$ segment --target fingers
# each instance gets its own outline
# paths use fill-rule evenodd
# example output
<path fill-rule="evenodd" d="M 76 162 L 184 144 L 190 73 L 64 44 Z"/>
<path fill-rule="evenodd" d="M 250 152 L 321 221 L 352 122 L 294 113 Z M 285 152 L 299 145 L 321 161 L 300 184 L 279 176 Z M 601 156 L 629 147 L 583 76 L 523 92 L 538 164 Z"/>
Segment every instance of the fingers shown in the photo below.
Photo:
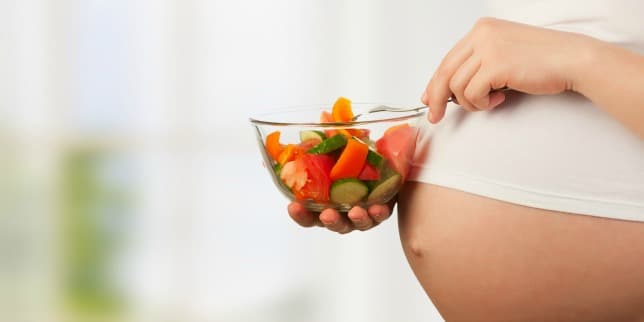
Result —
<path fill-rule="evenodd" d="M 319 218 L 322 224 L 329 230 L 343 234 L 347 233 L 353 230 L 353 226 L 346 217 L 341 215 L 337 210 L 333 209 L 324 209 L 320 214 Z"/>
<path fill-rule="evenodd" d="M 476 109 L 485 110 L 490 110 L 502 103 L 505 99 L 505 93 L 501 91 L 495 92 L 490 92 L 494 88 L 490 82 L 493 78 L 482 72 L 477 72 L 472 77 L 465 89 L 463 94 L 466 100 L 468 100 Z M 504 86 L 496 86 L 500 88 Z"/>
<path fill-rule="evenodd" d="M 391 214 L 391 210 L 389 206 L 387 205 L 383 205 L 377 204 L 369 207 L 368 212 L 371 217 L 376 224 L 378 224 L 384 221 L 389 218 Z"/>
<path fill-rule="evenodd" d="M 293 202 L 288 205 L 288 212 L 290 216 L 295 222 L 304 227 L 322 226 L 317 214 L 312 213 L 305 209 L 303 205 L 297 202 Z"/>
<path fill-rule="evenodd" d="M 455 97 L 458 104 L 468 111 L 475 111 L 479 109 L 471 103 L 464 95 L 465 90 L 473 76 L 478 72 L 481 66 L 480 60 L 476 56 L 472 56 L 463 63 L 453 75 L 449 82 L 449 87 L 451 92 Z"/>
<path fill-rule="evenodd" d="M 320 218 L 327 228 L 333 231 L 344 233 L 351 231 L 353 229 L 357 229 L 363 231 L 370 229 L 389 218 L 391 212 L 389 206 L 385 205 L 373 205 L 367 210 L 360 207 L 353 207 L 347 214 L 348 221 L 336 211 L 328 209 L 321 213 Z M 327 225 L 326 223 L 329 217 L 334 223 Z"/>
<path fill-rule="evenodd" d="M 459 68 L 472 54 L 472 50 L 467 48 L 465 39 L 462 39 L 445 57 L 431 79 L 421 99 L 422 103 L 430 107 L 428 118 L 431 123 L 436 123 L 443 118 L 448 100 L 452 95 L 450 88 L 450 81 L 455 73 Z"/>
<path fill-rule="evenodd" d="M 365 209 L 360 207 L 353 207 L 348 213 L 348 217 L 351 222 L 356 229 L 363 231 L 372 228 L 376 223 Z"/>
<path fill-rule="evenodd" d="M 389 205 L 381 205 L 379 204 L 370 206 L 367 210 L 360 207 L 353 207 L 345 216 L 334 209 L 329 208 L 324 210 L 319 214 L 308 211 L 301 203 L 293 202 L 288 205 L 288 212 L 290 216 L 295 222 L 304 227 L 321 226 L 338 233 L 344 234 L 352 231 L 355 229 L 363 231 L 373 228 L 390 217 L 393 204 Z"/>
<path fill-rule="evenodd" d="M 505 92 L 501 91 L 497 91 L 499 92 L 493 92 L 489 94 L 489 104 L 487 110 L 490 110 L 496 107 L 505 101 L 506 96 Z"/>
<path fill-rule="evenodd" d="M 308 211 L 301 203 L 293 202 L 288 205 L 288 212 L 290 216 L 295 222 L 304 227 L 321 226 L 338 233 L 347 233 L 353 230 L 353 226 L 345 216 L 343 216 L 337 211 L 333 209 L 326 209 L 319 214 Z"/>

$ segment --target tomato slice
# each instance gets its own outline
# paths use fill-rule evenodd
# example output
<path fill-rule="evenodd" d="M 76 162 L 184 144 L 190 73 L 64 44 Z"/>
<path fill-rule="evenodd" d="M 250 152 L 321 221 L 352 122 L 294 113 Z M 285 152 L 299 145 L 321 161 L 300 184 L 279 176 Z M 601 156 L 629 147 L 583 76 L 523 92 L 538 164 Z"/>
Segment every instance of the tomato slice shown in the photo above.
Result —
<path fill-rule="evenodd" d="M 331 170 L 335 162 L 333 158 L 327 155 L 321 155 L 303 154 L 297 160 L 301 160 L 306 171 L 307 175 L 307 183 L 299 189 L 294 189 L 293 191 L 296 197 L 301 200 L 311 199 L 317 202 L 328 202 L 329 200 L 331 182 L 330 175 Z"/>
<path fill-rule="evenodd" d="M 347 129 L 350 135 L 354 136 L 362 140 L 368 140 L 370 132 L 368 129 L 357 129 L 351 128 L 353 129 Z"/>
<path fill-rule="evenodd" d="M 330 123 L 334 122 L 333 117 L 331 113 L 327 111 L 322 111 L 320 117 L 320 123 Z"/>
<path fill-rule="evenodd" d="M 321 142 L 321 140 L 317 139 L 308 139 L 304 141 L 302 141 L 299 145 L 299 146 L 302 150 L 306 151 L 310 149 L 315 146 Z"/>
<path fill-rule="evenodd" d="M 358 175 L 358 179 L 363 180 L 378 180 L 380 179 L 380 175 L 377 169 L 372 165 L 366 162 L 359 176 Z"/>
<path fill-rule="evenodd" d="M 386 159 L 389 166 L 403 177 L 403 181 L 406 180 L 412 161 L 415 148 L 418 131 L 417 129 L 409 126 L 396 126 L 386 131 L 384 135 L 376 143 L 376 150 Z"/>
<path fill-rule="evenodd" d="M 322 111 L 320 117 L 320 123 L 332 123 L 334 122 L 333 117 L 331 113 L 327 111 Z M 326 137 L 331 137 L 337 134 L 339 130 L 330 129 L 326 129 L 328 130 L 324 130 Z"/>
<path fill-rule="evenodd" d="M 385 131 L 384 135 L 386 135 L 397 130 L 409 128 L 410 127 L 409 124 L 405 123 L 397 125 L 396 125 L 389 128 Z"/>

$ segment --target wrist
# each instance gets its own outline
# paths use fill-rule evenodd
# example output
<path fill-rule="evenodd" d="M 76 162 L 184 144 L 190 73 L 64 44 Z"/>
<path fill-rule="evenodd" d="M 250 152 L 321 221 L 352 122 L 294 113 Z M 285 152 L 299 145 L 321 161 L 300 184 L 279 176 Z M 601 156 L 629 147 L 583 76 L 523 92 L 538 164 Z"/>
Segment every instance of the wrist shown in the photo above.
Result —
<path fill-rule="evenodd" d="M 569 43 L 574 53 L 571 58 L 566 74 L 566 89 L 572 91 L 579 93 L 583 95 L 588 89 L 588 87 L 592 87 L 593 80 L 596 79 L 596 74 L 601 72 L 601 52 L 605 50 L 605 43 L 599 40 L 583 35 L 579 35 L 578 41 Z"/>

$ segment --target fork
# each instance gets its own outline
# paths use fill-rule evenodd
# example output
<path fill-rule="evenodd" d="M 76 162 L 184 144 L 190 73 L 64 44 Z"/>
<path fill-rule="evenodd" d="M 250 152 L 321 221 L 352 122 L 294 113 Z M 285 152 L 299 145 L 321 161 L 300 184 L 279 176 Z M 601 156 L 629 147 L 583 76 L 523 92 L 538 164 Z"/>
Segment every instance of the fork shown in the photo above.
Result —
<path fill-rule="evenodd" d="M 351 121 L 355 121 L 360 117 L 364 115 L 378 112 L 382 112 L 386 111 L 391 112 L 406 112 L 419 111 L 423 109 L 429 108 L 429 106 L 412 107 L 404 108 L 394 107 L 383 105 L 379 105 L 368 110 L 367 112 L 354 115 L 354 116 L 351 120 Z M 450 99 L 448 99 L 448 103 L 449 102 L 453 101 Z"/>
<path fill-rule="evenodd" d="M 388 111 L 389 112 L 413 112 L 418 111 L 429 108 L 429 106 L 412 107 L 404 108 L 394 107 L 383 105 L 379 105 L 368 110 L 367 112 L 354 115 L 351 121 L 356 121 L 360 117 L 366 114 L 370 114 L 372 113 Z M 501 91 L 505 92 L 506 91 L 511 90 L 507 87 L 502 87 L 504 88 L 493 89 L 490 93 Z M 453 95 L 448 98 L 447 102 L 453 102 L 458 103 Z"/>

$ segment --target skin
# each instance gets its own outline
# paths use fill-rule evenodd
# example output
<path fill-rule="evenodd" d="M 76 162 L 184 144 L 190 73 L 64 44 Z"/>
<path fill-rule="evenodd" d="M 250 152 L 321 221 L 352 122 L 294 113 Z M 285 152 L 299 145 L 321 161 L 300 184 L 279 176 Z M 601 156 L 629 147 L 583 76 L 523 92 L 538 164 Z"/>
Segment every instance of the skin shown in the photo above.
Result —
<path fill-rule="evenodd" d="M 619 322 L 624 321 L 644 321 L 644 223 L 570 214 L 520 206 L 428 184 L 409 183 L 399 197 L 398 214 L 400 235 L 405 255 L 418 280 L 433 303 L 446 321 L 585 321 Z"/>
<path fill-rule="evenodd" d="M 570 90 L 582 94 L 638 135 L 644 139 L 644 93 L 641 88 L 644 83 L 644 56 L 584 35 L 550 30 L 496 19 L 485 18 L 478 21 L 472 30 L 451 49 L 441 62 L 422 95 L 421 102 L 430 106 L 429 121 L 436 124 L 443 118 L 448 98 L 453 95 L 464 109 L 471 111 L 493 110 L 505 100 L 504 92 L 490 92 L 494 89 L 507 88 L 529 94 L 540 95 L 555 94 Z"/>
<path fill-rule="evenodd" d="M 447 321 L 644 321 L 644 223 L 624 221 L 529 208 L 427 184 L 409 182 L 399 196 L 399 226 L 402 245 L 410 265 L 429 297 Z M 505 93 L 492 91 L 504 87 L 529 94 L 550 95 L 572 90 L 582 94 L 639 137 L 644 139 L 644 56 L 584 35 L 549 30 L 485 17 L 477 22 L 470 32 L 449 51 L 424 90 L 421 101 L 430 107 L 429 122 L 436 123 L 443 119 L 448 98 L 453 96 L 461 107 L 471 112 L 492 110 L 504 102 Z M 319 214 L 307 212 L 297 202 L 288 206 L 289 215 L 303 227 L 320 226 L 339 233 L 370 229 L 388 218 L 393 205 L 376 205 L 368 209 L 354 208 L 345 216 L 330 208 Z"/>
<path fill-rule="evenodd" d="M 326 209 L 319 213 L 308 212 L 299 202 L 294 202 L 288 205 L 288 212 L 290 216 L 295 222 L 304 227 L 314 227 L 312 226 L 324 227 L 334 232 L 345 234 L 357 230 L 365 231 L 376 226 L 390 217 L 393 206 L 393 202 L 389 205 L 373 205 L 367 209 L 359 207 L 354 207 L 346 214 L 342 214 L 333 209 Z"/>

